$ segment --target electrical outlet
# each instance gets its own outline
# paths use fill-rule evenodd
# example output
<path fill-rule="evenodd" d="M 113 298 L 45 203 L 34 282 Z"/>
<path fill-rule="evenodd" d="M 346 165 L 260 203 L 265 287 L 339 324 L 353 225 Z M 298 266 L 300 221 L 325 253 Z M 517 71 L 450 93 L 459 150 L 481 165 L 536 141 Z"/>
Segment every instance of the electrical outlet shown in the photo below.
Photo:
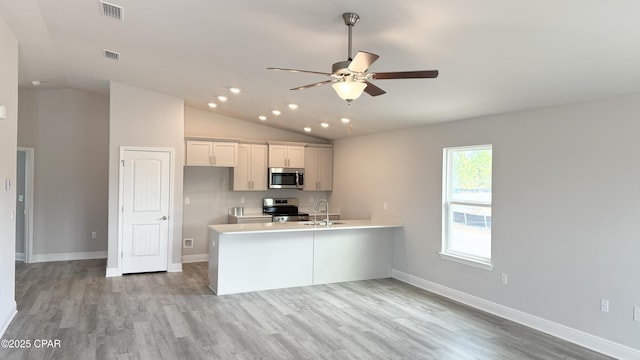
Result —
<path fill-rule="evenodd" d="M 635 306 L 634 309 L 634 313 L 633 317 L 634 321 L 640 322 L 640 306 Z"/>
<path fill-rule="evenodd" d="M 240 199 L 240 203 L 243 204 L 245 203 L 245 198 L 243 195 Z"/>
<path fill-rule="evenodd" d="M 194 239 L 192 238 L 185 238 L 183 241 L 183 247 L 186 248 L 193 248 L 194 243 Z"/>
<path fill-rule="evenodd" d="M 389 203 L 385 202 L 383 204 L 383 209 L 386 210 L 388 209 L 388 204 Z"/>
<path fill-rule="evenodd" d="M 184 203 L 185 205 L 189 205 L 190 203 L 190 199 L 189 197 L 185 197 L 184 199 Z"/>
<path fill-rule="evenodd" d="M 506 273 L 502 273 L 501 276 L 501 284 L 504 285 L 508 285 L 508 274 Z"/>
<path fill-rule="evenodd" d="M 91 235 L 92 239 L 96 239 L 97 238 L 97 234 L 95 231 L 91 233 Z"/>
<path fill-rule="evenodd" d="M 602 313 L 603 312 L 608 313 L 609 311 L 609 300 L 605 299 L 601 299 L 600 309 Z"/>

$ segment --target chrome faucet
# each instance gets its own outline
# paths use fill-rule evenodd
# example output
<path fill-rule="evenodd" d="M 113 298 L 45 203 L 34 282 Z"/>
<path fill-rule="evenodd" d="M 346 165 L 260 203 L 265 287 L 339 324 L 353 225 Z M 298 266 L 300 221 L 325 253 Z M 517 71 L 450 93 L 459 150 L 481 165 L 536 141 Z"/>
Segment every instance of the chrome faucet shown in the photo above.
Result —
<path fill-rule="evenodd" d="M 320 209 L 320 206 L 323 202 L 325 206 L 324 206 L 326 214 L 325 226 L 326 224 L 327 226 L 330 224 L 329 219 L 329 205 L 327 200 L 323 199 L 322 199 L 317 202 L 314 212 L 314 218 L 317 219 L 317 216 L 316 218 L 317 213 Z"/>

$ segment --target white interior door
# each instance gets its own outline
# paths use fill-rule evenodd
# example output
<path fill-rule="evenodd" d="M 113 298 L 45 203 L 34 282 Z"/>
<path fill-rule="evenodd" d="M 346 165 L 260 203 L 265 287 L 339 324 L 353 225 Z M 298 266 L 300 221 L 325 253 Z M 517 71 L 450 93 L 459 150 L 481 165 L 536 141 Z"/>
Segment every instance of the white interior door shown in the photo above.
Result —
<path fill-rule="evenodd" d="M 122 273 L 133 273 L 163 271 L 168 270 L 169 222 L 169 213 L 171 181 L 171 156 L 169 151 L 149 151 L 125 150 L 122 155 L 121 164 L 123 172 L 121 189 L 122 193 Z"/>

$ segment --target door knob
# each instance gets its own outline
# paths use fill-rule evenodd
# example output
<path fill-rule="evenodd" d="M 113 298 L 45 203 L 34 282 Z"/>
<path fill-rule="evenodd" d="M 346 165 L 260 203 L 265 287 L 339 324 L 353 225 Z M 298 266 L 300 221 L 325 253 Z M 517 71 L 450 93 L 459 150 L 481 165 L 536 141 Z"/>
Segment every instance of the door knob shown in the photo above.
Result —
<path fill-rule="evenodd" d="M 167 216 L 163 216 L 163 217 L 158 220 L 167 220 L 168 219 Z"/>

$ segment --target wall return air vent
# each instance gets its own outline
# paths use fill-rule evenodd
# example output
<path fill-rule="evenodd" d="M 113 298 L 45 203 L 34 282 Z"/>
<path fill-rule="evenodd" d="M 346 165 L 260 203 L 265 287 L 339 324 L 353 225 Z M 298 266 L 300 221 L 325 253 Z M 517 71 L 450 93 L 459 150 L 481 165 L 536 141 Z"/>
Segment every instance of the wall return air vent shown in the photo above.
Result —
<path fill-rule="evenodd" d="M 122 21 L 123 21 L 123 8 L 120 6 L 103 1 L 100 1 L 103 15 L 109 17 Z"/>
<path fill-rule="evenodd" d="M 118 61 L 119 59 L 120 54 L 116 52 L 104 49 L 106 50 L 102 51 L 104 52 L 104 57 L 111 60 Z"/>

